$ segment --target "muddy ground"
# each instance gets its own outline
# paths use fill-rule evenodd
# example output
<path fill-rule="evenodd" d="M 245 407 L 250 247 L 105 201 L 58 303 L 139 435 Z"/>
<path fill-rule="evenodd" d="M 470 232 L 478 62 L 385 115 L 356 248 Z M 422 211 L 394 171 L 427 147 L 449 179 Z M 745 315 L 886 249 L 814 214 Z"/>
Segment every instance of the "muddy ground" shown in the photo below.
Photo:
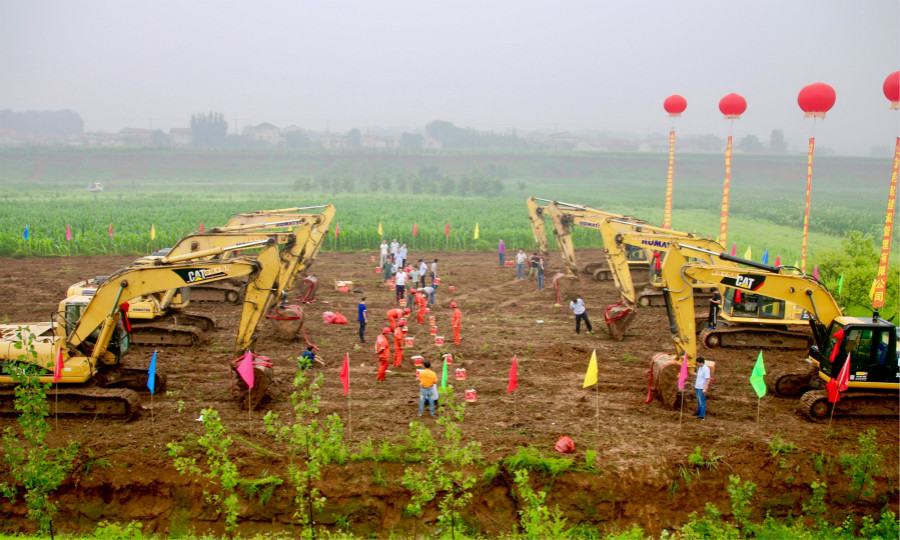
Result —
<path fill-rule="evenodd" d="M 834 516 L 851 511 L 874 514 L 886 502 L 897 508 L 898 419 L 836 419 L 832 425 L 809 422 L 797 409 L 797 400 L 767 396 L 759 403 L 748 381 L 758 350 L 703 350 L 699 353 L 717 362 L 705 422 L 692 417 L 692 398 L 682 412 L 664 409 L 657 401 L 646 404 L 650 358 L 657 352 L 674 352 L 664 308 L 641 308 L 622 343 L 609 338 L 603 319 L 604 308 L 619 301 L 613 283 L 582 280 L 579 286 L 595 329 L 592 335 L 575 335 L 572 311 L 557 304 L 551 277 L 562 266 L 552 257 L 545 291 L 536 291 L 536 282 L 515 280 L 515 267 L 499 267 L 495 253 L 411 253 L 411 259 L 439 259 L 441 281 L 432 315 L 447 344 L 437 347 L 428 325 L 408 324 L 415 343 L 383 384 L 376 381 L 375 338 L 386 322 L 385 311 L 395 306 L 394 292 L 382 283 L 367 253 L 321 253 L 310 272 L 320 280 L 317 302 L 304 305 L 306 336 L 328 363 L 313 369 L 325 375 L 321 396 L 321 414 L 340 413 L 352 448 L 369 438 L 403 443 L 410 421 L 417 420 L 417 388 L 411 356 L 419 353 L 436 364 L 444 351 L 455 355 L 449 381 L 457 391 L 475 389 L 478 401 L 468 405 L 462 429 L 466 440 L 479 441 L 487 462 L 497 461 L 522 446 L 534 446 L 550 453 L 561 434 L 575 439 L 574 459 L 583 464 L 587 450 L 596 451 L 595 473 L 567 473 L 554 479 L 535 479 L 572 524 L 583 523 L 605 531 L 637 524 L 656 534 L 683 522 L 688 513 L 714 501 L 727 511 L 727 476 L 734 473 L 757 483 L 757 514 L 799 515 L 811 481 L 827 477 Z M 245 477 L 284 473 L 283 449 L 263 432 L 263 410 L 289 413 L 295 359 L 307 346 L 302 336 L 290 341 L 279 339 L 267 322 L 262 326 L 254 352 L 274 360 L 277 380 L 269 389 L 269 399 L 250 417 L 230 396 L 230 368 L 238 309 L 228 304 L 197 304 L 191 309 L 216 317 L 218 328 L 200 348 L 159 348 L 157 369 L 169 375 L 166 391 L 143 399 L 143 411 L 132 421 L 59 418 L 50 437 L 51 445 L 72 439 L 83 444 L 76 473 L 60 490 L 59 530 L 86 531 L 100 521 L 143 521 L 147 530 L 165 535 L 223 530 L 215 510 L 203 502 L 200 485 L 174 471 L 165 443 L 197 437 L 203 429 L 196 420 L 203 408 L 216 408 L 235 441 L 231 454 Z M 410 494 L 399 483 L 404 465 L 362 462 L 328 469 L 322 488 L 329 501 L 318 520 L 373 536 L 414 535 L 414 526 L 432 526 L 437 512 L 433 506 L 419 522 L 402 514 Z M 127 265 L 134 257 L 107 256 L 42 259 L 0 259 L 0 323 L 47 320 L 71 283 Z M 854 494 L 837 465 L 820 471 L 813 456 L 835 457 L 856 450 L 858 434 L 874 427 L 886 456 L 877 494 L 854 504 Z M 469 519 L 474 529 L 485 534 L 511 533 L 517 515 L 509 480 L 502 477 L 478 487 Z M 242 506 L 240 534 L 286 529 L 291 521 L 290 489 L 282 487 L 266 507 L 248 501 Z M 689 484 L 679 478 L 679 466 L 690 466 L 687 457 L 697 446 L 722 456 L 724 464 Z M 24 505 L 1 502 L 0 531 L 29 531 Z M 365 344 L 358 343 L 355 305 L 366 295 L 370 320 Z M 459 302 L 463 315 L 462 343 L 452 345 L 449 302 Z M 593 350 L 599 359 L 599 388 L 581 388 L 586 369 Z M 765 351 L 768 370 L 799 360 L 798 352 Z M 136 346 L 128 354 L 126 365 L 147 367 L 154 349 Z M 351 399 L 344 398 L 338 374 L 345 354 L 350 354 Z M 798 448 L 786 456 L 773 456 L 768 445 L 778 436 Z M 518 357 L 518 390 L 506 394 L 510 362 Z M 324 311 L 337 311 L 350 319 L 347 325 L 323 325 Z M 603 260 L 600 250 L 578 250 L 579 261 Z M 353 281 L 353 293 L 334 291 L 334 280 Z M 455 381 L 455 368 L 466 368 L 467 381 Z M 15 425 L 12 418 L 1 418 L 0 427 Z M 426 412 L 425 425 L 436 426 Z"/>

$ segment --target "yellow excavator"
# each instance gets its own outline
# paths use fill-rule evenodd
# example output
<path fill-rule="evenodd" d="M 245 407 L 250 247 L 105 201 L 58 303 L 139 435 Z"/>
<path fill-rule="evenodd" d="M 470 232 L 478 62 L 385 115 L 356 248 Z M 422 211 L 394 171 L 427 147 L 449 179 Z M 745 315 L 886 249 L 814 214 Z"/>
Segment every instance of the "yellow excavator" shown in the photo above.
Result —
<path fill-rule="evenodd" d="M 745 292 L 740 293 L 726 287 L 718 287 L 723 296 L 723 305 L 718 323 L 714 329 L 705 328 L 697 340 L 708 347 L 775 348 L 808 349 L 812 344 L 808 313 L 800 306 L 783 300 Z M 670 235 L 668 230 L 619 219 L 611 219 L 601 224 L 600 230 L 604 240 L 604 247 L 615 282 L 627 307 L 665 305 L 665 282 L 662 273 L 651 272 L 650 285 L 637 294 L 630 275 L 625 248 L 631 246 L 643 249 L 650 248 L 659 252 L 663 258 L 674 241 L 683 247 L 700 248 L 688 258 L 693 261 L 737 267 L 736 263 L 708 254 L 725 252 L 725 248 L 713 240 Z M 695 307 L 707 306 L 710 285 L 695 284 L 693 294 Z"/>
<path fill-rule="evenodd" d="M 849 388 L 834 405 L 834 415 L 897 416 L 900 393 L 900 369 L 898 365 L 898 329 L 894 324 L 878 317 L 877 312 L 870 318 L 844 316 L 838 304 L 824 286 L 803 274 L 783 273 L 784 269 L 721 253 L 705 252 L 721 261 L 728 261 L 751 267 L 743 268 L 688 260 L 696 253 L 705 251 L 674 243 L 668 252 L 662 270 L 667 284 L 666 295 L 676 355 L 658 354 L 654 356 L 651 371 L 657 386 L 657 394 L 667 406 L 674 406 L 678 396 L 676 384 L 680 359 L 685 356 L 693 369 L 696 356 L 696 340 L 692 283 L 697 282 L 710 283 L 748 293 L 786 301 L 798 305 L 809 313 L 809 322 L 815 343 L 809 349 L 807 358 L 784 370 L 776 370 L 766 376 L 766 384 L 779 396 L 802 394 L 800 401 L 803 412 L 812 420 L 826 419 L 833 410 L 823 385 L 836 377 L 849 357 Z"/>
<path fill-rule="evenodd" d="M 192 234 L 182 239 L 172 248 L 160 254 L 143 257 L 134 262 L 133 266 L 170 262 L 177 258 L 203 251 L 207 258 L 225 260 L 244 250 L 256 250 L 272 241 L 279 246 L 295 244 L 303 247 L 296 252 L 300 258 L 292 267 L 290 275 L 281 277 L 285 292 L 292 289 L 298 275 L 309 267 L 318 251 L 334 213 L 334 207 L 328 204 L 323 214 L 277 214 L 277 220 L 212 229 L 208 232 Z M 198 344 L 207 332 L 215 329 L 215 321 L 203 314 L 186 312 L 190 302 L 198 297 L 209 299 L 217 293 L 209 291 L 220 291 L 229 302 L 236 303 L 244 284 L 228 283 L 222 287 L 204 283 L 195 286 L 148 295 L 132 300 L 127 307 L 128 318 L 132 325 L 131 341 L 135 344 L 152 345 L 189 346 Z M 67 295 L 91 295 L 106 276 L 80 281 L 69 288 Z M 275 326 L 290 333 L 292 325 L 285 324 Z M 291 230 L 294 232 L 279 232 L 279 230 Z M 228 282 L 241 281 L 237 279 Z"/>
<path fill-rule="evenodd" d="M 129 418 L 138 410 L 140 401 L 136 390 L 146 389 L 149 374 L 146 369 L 124 368 L 122 361 L 130 346 L 129 334 L 122 320 L 122 305 L 140 296 L 187 287 L 201 283 L 247 276 L 251 277 L 246 292 L 234 354 L 238 358 L 252 346 L 261 317 L 272 303 L 285 262 L 275 245 L 271 243 L 253 259 L 241 257 L 229 260 L 203 259 L 211 254 L 202 252 L 148 265 L 124 268 L 113 274 L 90 296 L 71 296 L 62 301 L 50 321 L 0 325 L 0 384 L 8 387 L 0 389 L 0 412 L 14 413 L 14 390 L 7 385 L 15 383 L 15 375 L 22 362 L 39 366 L 45 372 L 40 377 L 41 382 L 51 383 L 56 360 L 61 357 L 63 364 L 58 395 L 54 393 L 61 414 L 85 414 Z M 257 404 L 271 378 L 271 372 L 261 372 L 253 392 Z M 22 342 L 28 334 L 33 335 L 34 357 L 26 354 Z M 155 389 L 160 390 L 165 386 L 165 376 L 156 372 Z"/>

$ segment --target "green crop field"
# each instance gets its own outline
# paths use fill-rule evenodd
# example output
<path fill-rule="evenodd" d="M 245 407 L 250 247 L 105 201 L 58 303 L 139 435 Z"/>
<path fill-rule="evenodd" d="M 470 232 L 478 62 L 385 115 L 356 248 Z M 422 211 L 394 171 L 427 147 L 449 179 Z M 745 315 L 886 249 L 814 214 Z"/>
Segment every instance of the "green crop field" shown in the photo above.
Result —
<path fill-rule="evenodd" d="M 482 152 L 426 154 L 254 152 L 192 152 L 122 149 L 101 150 L 10 148 L 0 150 L 0 185 L 3 191 L 0 219 L 0 256 L 50 256 L 71 254 L 140 253 L 170 245 L 189 232 L 222 224 L 231 213 L 328 203 L 336 205 L 339 234 L 334 237 L 334 227 L 324 250 L 374 250 L 379 242 L 378 225 L 382 225 L 384 236 L 407 242 L 413 250 L 493 250 L 500 237 L 512 248 L 535 246 L 524 205 L 528 196 L 564 201 L 643 218 L 654 224 L 662 224 L 667 155 L 644 153 L 494 153 Z M 740 256 L 750 247 L 755 260 L 766 251 L 790 265 L 800 257 L 806 175 L 806 156 L 736 155 L 733 160 L 728 245 L 736 244 Z M 808 261 L 814 264 L 817 251 L 838 246 L 851 229 L 880 240 L 892 165 L 890 159 L 822 157 L 814 162 Z M 725 158 L 710 154 L 675 155 L 673 228 L 718 237 Z M 576 247 L 597 247 L 602 244 L 596 231 L 574 230 Z M 94 195 L 85 189 L 90 182 L 102 182 L 107 189 Z M 65 240 L 67 225 L 73 238 Z M 480 239 L 473 239 L 477 223 Z M 150 240 L 151 226 L 157 238 Z"/>

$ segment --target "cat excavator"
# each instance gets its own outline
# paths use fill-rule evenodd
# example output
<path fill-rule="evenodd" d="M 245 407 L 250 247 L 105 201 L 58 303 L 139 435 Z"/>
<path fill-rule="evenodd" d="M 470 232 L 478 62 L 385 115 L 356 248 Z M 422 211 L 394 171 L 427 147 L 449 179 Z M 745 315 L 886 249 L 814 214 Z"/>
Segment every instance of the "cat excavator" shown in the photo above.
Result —
<path fill-rule="evenodd" d="M 279 277 L 290 261 L 280 256 L 277 246 L 270 242 L 254 259 L 243 257 L 227 260 L 214 260 L 203 258 L 212 254 L 204 251 L 146 265 L 127 267 L 112 274 L 89 296 L 78 295 L 64 299 L 48 321 L 0 325 L 0 412 L 13 413 L 15 397 L 12 385 L 26 365 L 41 368 L 40 382 L 51 383 L 56 362 L 62 362 L 58 390 L 53 397 L 59 413 L 97 415 L 129 419 L 138 411 L 140 400 L 136 390 L 146 389 L 149 376 L 148 369 L 125 368 L 122 361 L 130 346 L 129 331 L 123 321 L 123 307 L 133 298 L 209 282 L 247 276 L 251 278 L 247 288 L 234 351 L 237 358 L 253 346 L 261 317 L 271 305 L 279 289 Z M 260 368 L 251 402 L 258 403 L 271 379 L 271 372 Z M 155 389 L 160 391 L 165 385 L 165 376 L 156 372 Z M 27 341 L 32 343 L 34 354 L 28 354 Z"/>
<path fill-rule="evenodd" d="M 256 250 L 272 241 L 278 246 L 297 245 L 303 246 L 296 252 L 299 259 L 291 267 L 290 274 L 281 278 L 286 292 L 291 290 L 299 274 L 309 268 L 325 237 L 325 233 L 334 215 L 334 207 L 328 204 L 322 214 L 292 214 L 278 213 L 289 209 L 258 213 L 262 216 L 277 218 L 270 220 L 261 219 L 259 223 L 248 223 L 213 229 L 206 232 L 188 235 L 164 253 L 139 258 L 132 265 L 137 266 L 168 262 L 203 251 L 206 258 L 224 260 L 246 250 Z M 152 345 L 189 346 L 198 344 L 216 325 L 213 319 L 205 315 L 186 311 L 191 301 L 210 299 L 219 296 L 232 303 L 238 303 L 244 286 L 239 278 L 146 295 L 130 301 L 126 308 L 132 328 L 131 340 L 133 344 Z M 66 295 L 92 295 L 107 276 L 99 276 L 73 284 Z M 292 325 L 275 325 L 286 333 L 292 331 Z"/>
<path fill-rule="evenodd" d="M 801 306 L 782 300 L 748 292 L 736 293 L 735 289 L 720 287 L 724 299 L 719 322 L 715 329 L 705 328 L 697 340 L 708 347 L 775 348 L 808 349 L 812 344 L 808 314 Z M 604 247 L 616 285 L 627 307 L 665 305 L 665 281 L 662 274 L 651 271 L 651 284 L 637 294 L 628 268 L 625 247 L 658 250 L 663 258 L 674 241 L 683 247 L 700 248 L 690 256 L 690 260 L 723 265 L 738 268 L 737 264 L 729 260 L 721 260 L 708 253 L 723 253 L 725 248 L 713 240 L 708 239 L 670 235 L 668 230 L 619 219 L 610 219 L 601 224 L 600 230 L 604 240 Z M 695 307 L 707 306 L 710 288 L 709 284 L 695 284 L 693 294 Z"/>
<path fill-rule="evenodd" d="M 658 395 L 665 405 L 674 406 L 679 395 L 676 384 L 681 359 L 686 357 L 689 366 L 694 367 L 696 356 L 696 340 L 692 283 L 697 282 L 708 283 L 796 304 L 809 313 L 809 323 L 815 344 L 810 347 L 806 358 L 786 369 L 776 370 L 766 376 L 766 384 L 777 396 L 801 395 L 800 402 L 803 413 L 812 420 L 819 421 L 833 415 L 897 416 L 900 393 L 900 367 L 898 363 L 898 327 L 875 314 L 870 318 L 846 316 L 826 288 L 805 274 L 785 273 L 785 269 L 729 255 L 723 252 L 717 253 L 681 245 L 676 242 L 669 249 L 662 269 L 666 285 L 667 305 L 676 352 L 675 356 L 661 353 L 654 356 L 651 371 Z M 832 407 L 824 386 L 838 375 L 846 361 L 850 361 L 848 389 Z M 751 267 L 743 268 L 688 260 L 697 252 L 713 256 L 719 261 L 728 261 Z"/>

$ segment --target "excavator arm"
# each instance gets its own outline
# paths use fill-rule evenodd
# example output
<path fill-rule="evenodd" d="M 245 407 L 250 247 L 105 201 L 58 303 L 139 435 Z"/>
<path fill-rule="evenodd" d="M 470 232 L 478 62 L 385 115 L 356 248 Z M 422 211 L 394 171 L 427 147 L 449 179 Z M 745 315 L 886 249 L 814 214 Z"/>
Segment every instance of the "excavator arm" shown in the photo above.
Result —
<path fill-rule="evenodd" d="M 841 313 L 840 307 L 827 290 L 817 282 L 802 275 L 780 274 L 777 268 L 732 256 L 722 252 L 716 253 L 673 242 L 663 262 L 662 269 L 672 334 L 678 356 L 687 355 L 689 364 L 693 367 L 696 356 L 695 310 L 693 299 L 693 283 L 699 282 L 719 285 L 791 302 L 800 306 L 811 314 L 817 342 L 823 340 L 828 327 Z M 700 256 L 713 257 L 719 264 L 711 264 L 688 259 Z M 752 265 L 756 268 L 739 268 L 730 263 Z"/>
<path fill-rule="evenodd" d="M 546 232 L 544 218 L 544 212 L 545 206 L 538 205 L 537 201 L 546 202 L 550 202 L 549 200 L 530 197 L 526 202 L 529 216 L 529 220 L 538 249 L 542 257 L 547 258 L 549 254 L 548 242 Z"/>

